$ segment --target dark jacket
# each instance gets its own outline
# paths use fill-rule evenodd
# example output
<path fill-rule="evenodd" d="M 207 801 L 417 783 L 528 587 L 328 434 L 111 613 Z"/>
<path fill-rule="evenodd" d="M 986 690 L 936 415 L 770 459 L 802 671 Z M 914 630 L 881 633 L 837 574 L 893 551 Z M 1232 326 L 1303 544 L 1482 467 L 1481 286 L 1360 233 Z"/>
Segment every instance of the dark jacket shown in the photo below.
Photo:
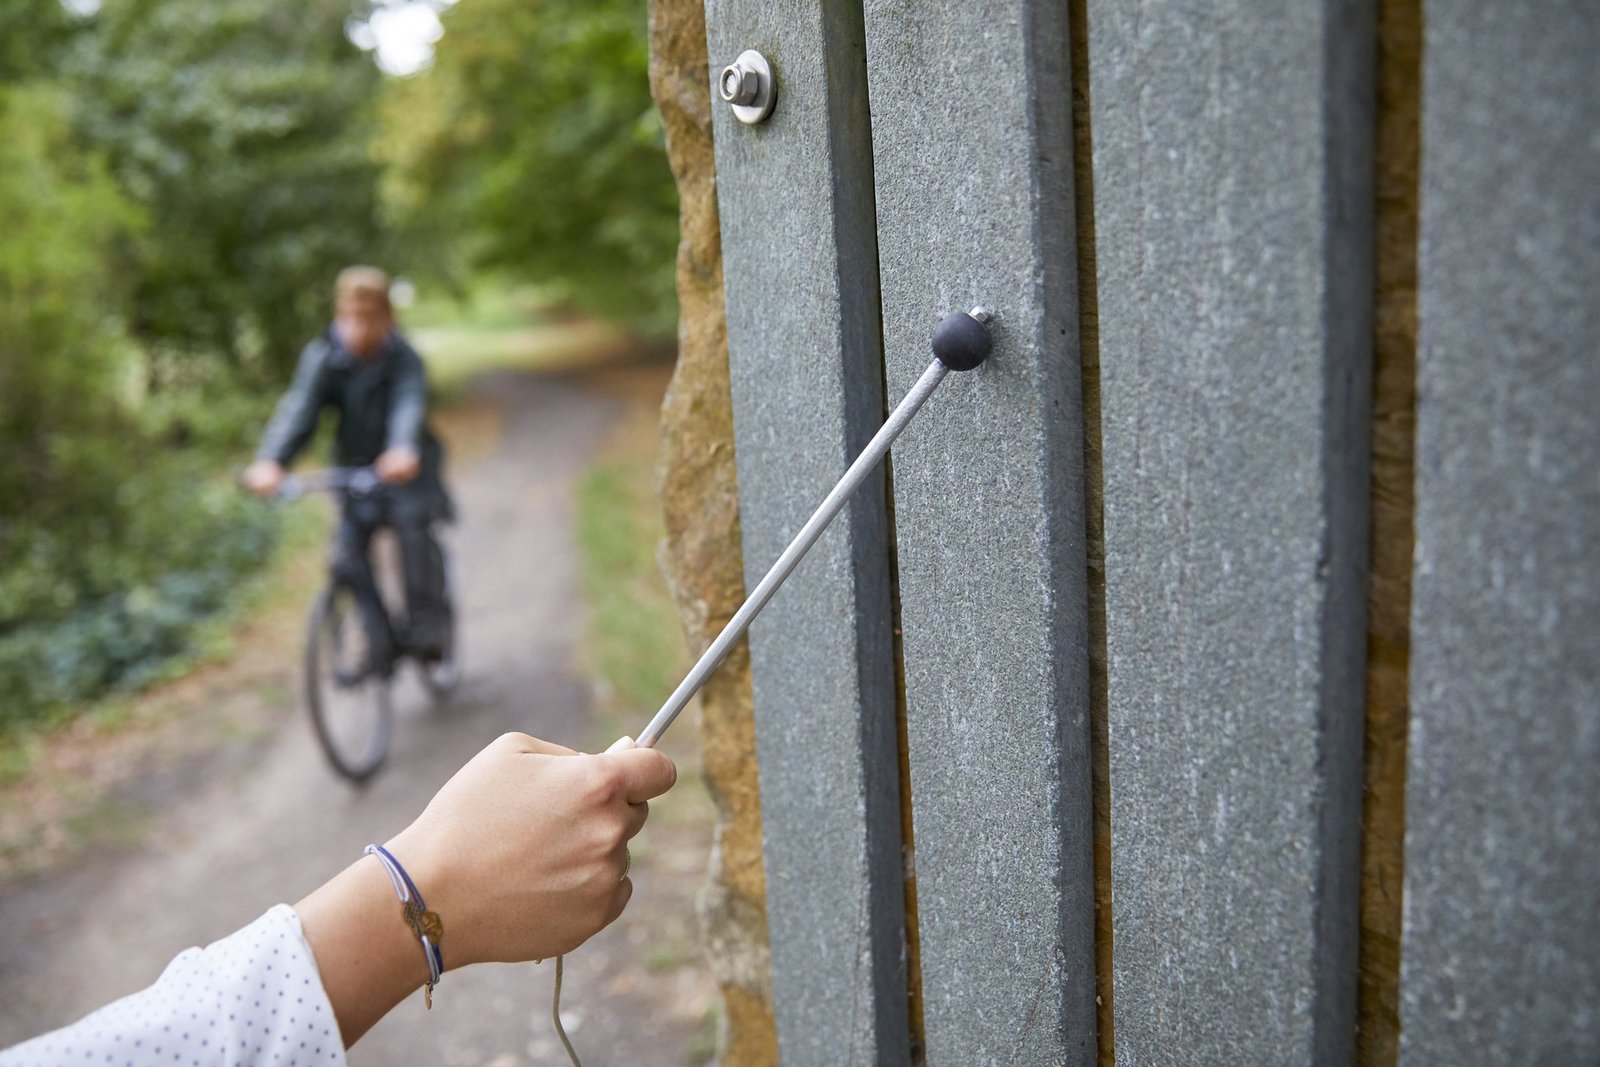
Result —
<path fill-rule="evenodd" d="M 420 356 L 398 332 L 392 331 L 376 352 L 365 358 L 356 357 L 342 345 L 331 327 L 303 349 L 291 386 L 278 403 L 256 455 L 287 467 L 309 442 L 325 408 L 339 413 L 333 460 L 340 466 L 370 466 L 388 447 L 407 446 L 418 450 L 422 468 L 414 482 L 394 490 L 423 502 L 436 517 L 449 518 L 453 509 L 441 481 L 443 449 L 426 424 L 427 386 L 425 370 Z"/>

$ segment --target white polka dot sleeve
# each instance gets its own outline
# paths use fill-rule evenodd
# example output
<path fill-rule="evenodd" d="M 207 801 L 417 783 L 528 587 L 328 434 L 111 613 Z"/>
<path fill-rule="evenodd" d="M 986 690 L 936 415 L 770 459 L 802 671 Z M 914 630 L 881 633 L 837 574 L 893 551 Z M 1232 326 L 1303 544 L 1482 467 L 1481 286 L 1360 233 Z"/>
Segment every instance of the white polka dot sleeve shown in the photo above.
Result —
<path fill-rule="evenodd" d="M 287 905 L 278 905 L 248 926 L 204 948 L 190 948 L 177 956 L 153 985 L 94 1012 L 77 1023 L 0 1052 L 0 1067 L 51 1067 L 110 1064 L 119 1067 L 258 1067 L 344 1067 L 344 1047 L 311 950 L 304 938 L 297 914 Z"/>

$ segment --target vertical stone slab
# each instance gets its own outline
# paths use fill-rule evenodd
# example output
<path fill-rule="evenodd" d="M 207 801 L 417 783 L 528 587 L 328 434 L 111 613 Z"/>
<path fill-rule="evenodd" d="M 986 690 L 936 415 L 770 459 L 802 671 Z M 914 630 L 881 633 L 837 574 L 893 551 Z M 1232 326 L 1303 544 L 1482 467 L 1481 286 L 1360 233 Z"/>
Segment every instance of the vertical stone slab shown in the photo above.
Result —
<path fill-rule="evenodd" d="M 1370 237 L 1373 21 L 1369 3 L 1088 2 L 1103 432 L 1116 1059 L 1121 1063 L 1331 1064 L 1348 1062 L 1353 1047 L 1362 709 L 1371 287 Z"/>
<path fill-rule="evenodd" d="M 889 392 L 900 397 L 929 362 L 929 335 L 941 315 L 983 303 L 996 312 L 991 362 L 967 375 L 950 375 L 895 448 L 893 469 L 927 1064 L 1090 1064 L 1095 1058 L 1091 801 L 1087 693 L 1086 578 L 1066 5 L 1007 0 L 928 4 L 905 0 L 867 0 L 866 19 Z"/>
<path fill-rule="evenodd" d="M 1425 21 L 1419 293 L 1420 324 L 1416 504 L 1401 994 L 1401 1062 L 1409 1064 L 1600 1063 L 1600 515 L 1600 186 L 1600 22 L 1592 5 L 1574 0 L 1500 4 L 1478 1 L 1428 6 Z"/>
<path fill-rule="evenodd" d="M 706 11 L 712 78 L 747 47 L 761 50 L 776 68 L 777 108 L 764 125 L 744 126 L 718 100 L 714 123 L 746 586 L 753 586 L 882 421 L 883 402 L 877 272 L 860 4 L 811 0 L 776 5 L 760 0 L 710 0 Z M 874 1064 L 908 1059 L 894 678 L 884 485 L 881 474 L 861 490 L 752 628 L 750 642 L 760 775 L 775 1016 L 782 1059 L 793 1064 Z"/>

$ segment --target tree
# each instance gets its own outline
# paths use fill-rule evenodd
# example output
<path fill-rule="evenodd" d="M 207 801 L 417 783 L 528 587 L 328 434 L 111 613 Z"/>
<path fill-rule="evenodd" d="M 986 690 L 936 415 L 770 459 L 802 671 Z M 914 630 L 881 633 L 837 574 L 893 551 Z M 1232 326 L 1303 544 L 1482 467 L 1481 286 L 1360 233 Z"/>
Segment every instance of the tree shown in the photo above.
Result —
<path fill-rule="evenodd" d="M 60 0 L 6 0 L 0 7 L 0 85 L 48 76 L 55 73 L 62 58 L 84 26 L 84 21 L 67 10 Z"/>
<path fill-rule="evenodd" d="M 467 231 L 468 261 L 550 286 L 578 307 L 650 332 L 665 333 L 675 320 L 673 265 L 678 234 L 676 189 L 666 161 L 662 125 L 649 93 L 645 0 L 470 0 L 448 10 L 432 71 L 391 84 L 382 151 L 394 169 L 390 195 L 412 235 Z"/>
<path fill-rule="evenodd" d="M 219 355 L 232 365 L 279 378 L 327 314 L 331 278 L 341 266 L 378 257 L 383 249 L 377 210 L 378 165 L 369 151 L 381 74 L 344 33 L 351 0 L 315 0 L 269 4 L 253 0 L 106 0 L 75 66 L 81 80 L 81 128 L 91 144 L 106 152 L 117 181 L 150 218 L 148 235 L 124 252 L 135 290 L 131 328 L 172 373 Z"/>
<path fill-rule="evenodd" d="M 109 260 L 114 243 L 130 233 L 137 217 L 102 167 L 73 142 L 64 95 L 48 85 L 0 87 L 0 283 L 0 568 L 5 564 L 16 517 L 27 513 L 43 520 L 38 511 L 65 501 L 61 493 L 50 490 L 85 473 L 72 467 L 81 436 L 114 417 L 119 363 L 117 318 L 125 292 Z"/>
<path fill-rule="evenodd" d="M 99 162 L 73 141 L 68 100 L 59 88 L 44 84 L 0 87 L 0 307 L 0 639 L 21 620 L 58 614 L 73 607 L 94 566 L 84 546 L 119 536 L 118 495 L 128 462 L 129 419 L 120 402 L 125 344 L 117 323 L 126 293 L 109 254 L 137 225 L 136 215 Z M 0 680 L 9 681 L 2 661 Z"/>

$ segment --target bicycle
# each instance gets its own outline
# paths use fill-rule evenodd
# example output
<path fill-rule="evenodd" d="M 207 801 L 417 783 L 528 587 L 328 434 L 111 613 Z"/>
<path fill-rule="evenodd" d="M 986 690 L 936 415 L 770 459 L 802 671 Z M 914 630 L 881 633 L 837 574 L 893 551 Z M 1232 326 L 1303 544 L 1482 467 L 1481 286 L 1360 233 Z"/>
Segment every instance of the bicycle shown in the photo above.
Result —
<path fill-rule="evenodd" d="M 399 548 L 392 530 L 385 526 L 374 532 L 370 556 L 382 618 L 367 618 L 352 582 L 330 566 L 328 585 L 318 594 L 310 613 L 305 641 L 304 693 L 317 738 L 332 768 L 353 783 L 364 783 L 379 770 L 387 757 L 393 725 L 392 685 L 401 663 L 409 659 L 417 666 L 423 686 L 436 706 L 446 702 L 461 680 L 452 568 L 437 538 L 430 538 L 435 572 L 443 576 L 444 640 L 439 657 L 420 658 L 397 638 L 393 621 L 401 596 L 399 573 Z M 334 468 L 284 479 L 277 498 L 292 501 L 319 491 L 357 499 L 383 493 L 387 488 L 372 467 Z"/>

